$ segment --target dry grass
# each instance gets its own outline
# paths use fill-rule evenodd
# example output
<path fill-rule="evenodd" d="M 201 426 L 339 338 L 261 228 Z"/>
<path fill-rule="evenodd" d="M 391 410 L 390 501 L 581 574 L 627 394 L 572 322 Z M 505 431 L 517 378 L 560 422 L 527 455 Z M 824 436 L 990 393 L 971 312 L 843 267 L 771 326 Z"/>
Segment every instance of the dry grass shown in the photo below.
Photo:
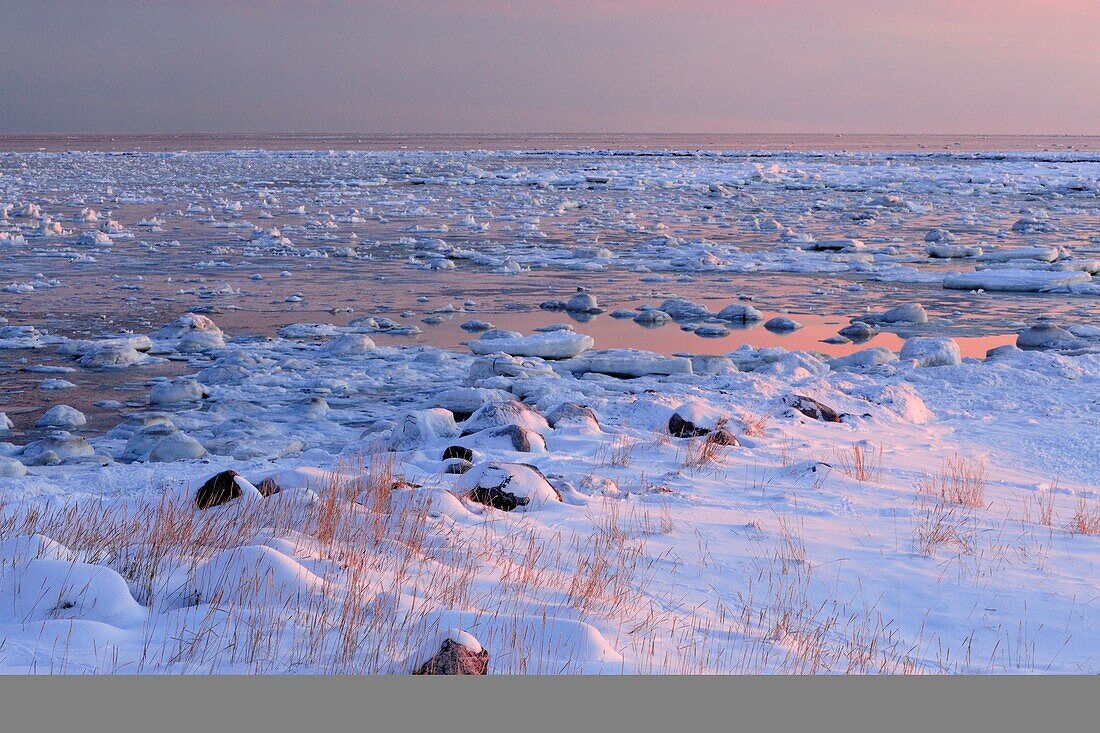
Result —
<path fill-rule="evenodd" d="M 592 503 L 582 532 L 540 525 L 523 513 L 507 514 L 472 505 L 457 521 L 441 515 L 440 501 L 453 508 L 457 499 L 394 487 L 402 472 L 390 455 L 374 456 L 311 487 L 313 498 L 290 490 L 252 504 L 241 501 L 199 512 L 187 496 L 165 492 L 157 500 L 101 500 L 57 505 L 0 507 L 0 540 L 40 532 L 121 573 L 148 614 L 138 658 L 111 647 L 96 650 L 95 660 L 71 657 L 66 641 L 33 653 L 31 668 L 79 672 L 405 673 L 407 654 L 456 612 L 479 625 L 474 633 L 491 654 L 494 673 L 578 673 L 585 660 L 553 647 L 551 625 L 564 620 L 594 624 L 639 673 L 911 673 L 935 640 L 903 640 L 894 624 L 871 603 L 844 601 L 830 592 L 832 579 L 817 576 L 801 518 L 778 515 L 772 527 L 759 526 L 751 539 L 751 575 L 737 596 L 718 594 L 685 608 L 679 571 L 691 573 L 690 583 L 706 582 L 707 573 L 726 571 L 709 552 L 711 539 L 696 528 L 700 564 L 687 567 L 677 553 L 686 549 L 665 539 L 677 530 L 669 503 L 677 499 L 654 490 Z M 234 574 L 219 583 L 198 583 L 209 561 L 263 545 L 295 559 L 303 566 L 295 592 L 288 595 L 269 566 Z M 965 506 L 939 499 L 931 503 L 927 537 L 917 543 L 929 552 L 949 544 L 966 549 Z M 167 586 L 183 567 L 187 587 L 173 594 Z M 944 653 L 939 670 L 956 663 Z"/>
<path fill-rule="evenodd" d="M 881 462 L 883 451 L 881 445 L 876 448 L 870 448 L 860 443 L 855 443 L 846 451 L 834 448 L 834 465 L 839 471 L 861 483 L 876 481 L 881 472 Z"/>
<path fill-rule="evenodd" d="M 984 458 L 977 460 L 971 460 L 957 454 L 944 460 L 940 471 L 934 474 L 922 473 L 917 483 L 917 493 L 936 498 L 966 507 L 977 508 L 985 507 L 986 467 Z"/>
<path fill-rule="evenodd" d="M 612 440 L 603 442 L 598 446 L 593 458 L 593 466 L 597 468 L 608 467 L 624 468 L 630 466 L 633 461 L 635 453 L 641 448 L 641 442 L 624 435 L 616 435 Z"/>
<path fill-rule="evenodd" d="M 751 437 L 759 436 L 763 434 L 771 418 L 769 414 L 746 411 L 740 415 L 740 420 L 744 427 L 744 434 Z"/>
<path fill-rule="evenodd" d="M 720 419 L 715 429 L 701 437 L 691 437 L 677 449 L 678 459 L 685 468 L 693 468 L 700 469 L 709 467 L 719 463 L 729 448 L 719 437 L 725 429 L 727 422 Z"/>
<path fill-rule="evenodd" d="M 1052 528 L 1056 522 L 1055 503 L 1054 498 L 1057 488 L 1057 480 L 1047 488 L 1038 490 L 1034 496 L 1029 496 L 1024 508 L 1024 523 L 1035 523 L 1048 528 Z"/>
<path fill-rule="evenodd" d="M 1100 535 L 1100 499 L 1094 499 L 1091 503 L 1083 496 L 1078 496 L 1075 503 L 1074 512 L 1069 522 L 1067 529 L 1071 534 L 1088 535 Z"/>
<path fill-rule="evenodd" d="M 915 521 L 913 532 L 914 545 L 917 553 L 926 557 L 936 557 L 939 551 L 946 550 L 954 555 L 969 554 L 973 551 L 976 540 L 976 529 L 970 507 L 962 504 L 935 497 L 929 497 L 920 503 L 914 515 Z"/>

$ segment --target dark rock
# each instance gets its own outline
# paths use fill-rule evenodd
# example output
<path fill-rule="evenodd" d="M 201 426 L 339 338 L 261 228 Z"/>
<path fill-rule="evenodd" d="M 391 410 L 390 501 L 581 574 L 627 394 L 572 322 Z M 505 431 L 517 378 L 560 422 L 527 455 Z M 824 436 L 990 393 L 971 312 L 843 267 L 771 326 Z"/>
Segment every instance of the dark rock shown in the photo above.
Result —
<path fill-rule="evenodd" d="M 489 487 L 475 486 L 468 494 L 469 499 L 475 502 L 483 504 L 502 511 L 512 511 L 521 506 L 527 506 L 531 500 L 526 497 L 520 497 L 499 487 Z"/>
<path fill-rule="evenodd" d="M 473 450 L 467 447 L 458 445 L 453 445 L 446 448 L 442 455 L 442 460 L 446 461 L 454 458 L 458 458 L 469 462 L 473 460 Z"/>
<path fill-rule="evenodd" d="M 708 434 L 707 440 L 717 445 L 726 446 L 738 446 L 739 442 L 735 435 L 724 429 L 717 429 Z"/>
<path fill-rule="evenodd" d="M 414 671 L 413 675 L 487 675 L 489 656 L 488 651 L 484 649 L 476 652 L 469 648 L 450 639 L 446 639 L 441 646 L 440 650 L 430 659 Z"/>
<path fill-rule="evenodd" d="M 282 487 L 270 477 L 262 480 L 256 487 L 263 496 L 267 497 L 280 492 Z"/>
<path fill-rule="evenodd" d="M 240 497 L 242 493 L 241 489 L 236 482 L 236 478 L 239 474 L 231 469 L 219 473 L 210 478 L 197 490 L 195 497 L 195 503 L 199 509 L 205 509 L 221 505 Z"/>
<path fill-rule="evenodd" d="M 678 413 L 674 413 L 669 419 L 668 428 L 670 434 L 674 437 L 697 437 L 706 435 L 710 432 L 710 428 L 699 427 L 682 417 Z"/>
<path fill-rule="evenodd" d="M 813 419 L 826 422 L 833 422 L 837 423 L 841 422 L 842 415 L 835 410 L 812 398 L 802 395 L 794 395 L 786 400 L 788 405 L 802 414 Z"/>

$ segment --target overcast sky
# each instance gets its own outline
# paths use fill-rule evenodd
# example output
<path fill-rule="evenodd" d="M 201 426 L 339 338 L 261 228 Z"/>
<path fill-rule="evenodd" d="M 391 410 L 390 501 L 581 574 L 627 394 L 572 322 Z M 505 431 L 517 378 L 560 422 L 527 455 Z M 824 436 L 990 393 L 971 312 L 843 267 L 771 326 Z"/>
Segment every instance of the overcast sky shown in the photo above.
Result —
<path fill-rule="evenodd" d="M 529 0 L 26 0 L 0 0 L 0 132 L 426 132 L 938 132 L 1100 134 L 1100 0 Z"/>

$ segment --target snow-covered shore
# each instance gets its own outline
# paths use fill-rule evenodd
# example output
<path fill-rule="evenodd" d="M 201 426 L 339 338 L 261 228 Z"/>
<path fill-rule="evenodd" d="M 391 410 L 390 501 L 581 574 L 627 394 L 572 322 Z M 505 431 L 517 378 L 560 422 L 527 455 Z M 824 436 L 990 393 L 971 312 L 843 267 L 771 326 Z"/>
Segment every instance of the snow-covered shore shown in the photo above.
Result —
<path fill-rule="evenodd" d="M 972 156 L 773 156 L 773 163 L 710 156 L 528 155 L 523 166 L 503 154 L 273 154 L 245 152 L 170 156 L 6 155 L 0 243 L 24 272 L 3 295 L 13 314 L 31 313 L 35 297 L 52 306 L 0 325 L 0 355 L 7 372 L 41 376 L 37 408 L 0 416 L 0 672 L 409 673 L 446 667 L 437 652 L 491 673 L 940 672 L 1095 672 L 1100 617 L 1095 600 L 1100 559 L 1100 333 L 1095 326 L 1095 233 L 1083 232 L 1099 191 L 1096 161 Z M 630 273 L 674 284 L 682 295 L 622 306 L 597 290 L 530 297 L 564 322 L 518 332 L 481 320 L 473 292 L 406 313 L 361 310 L 239 334 L 224 322 L 246 323 L 254 303 L 291 313 L 317 295 L 301 262 L 338 258 L 400 265 L 382 284 L 400 289 L 400 272 L 493 272 L 520 285 L 540 271 Z M 767 317 L 735 292 L 715 302 L 690 299 L 692 274 L 758 277 L 796 268 L 834 309 L 885 280 L 950 294 L 956 287 L 1005 311 L 1017 342 L 972 356 L 950 337 L 952 322 L 968 316 L 911 300 L 852 310 L 834 339 L 845 351 L 746 345 L 687 354 L 612 347 L 572 327 L 606 308 L 623 324 L 679 330 L 699 339 L 735 339 L 748 322 L 770 333 L 798 333 L 800 315 Z M 130 294 L 112 318 L 130 327 L 111 333 L 61 290 L 107 263 L 130 263 L 145 274 L 114 273 Z M 66 386 L 86 374 L 123 385 L 127 400 L 96 400 L 118 423 L 101 430 L 66 402 Z M 356 168 L 340 185 L 319 177 L 327 204 L 276 175 L 227 192 L 217 180 L 257 163 L 264 174 Z M 399 341 L 449 318 L 462 319 L 466 347 Z M 242 230 L 241 237 L 203 246 L 192 226 L 204 218 Z M 1017 317 L 994 299 L 1042 290 L 1029 304 L 1058 318 Z M 117 174 L 111 189 L 79 190 L 89 169 Z M 243 216 L 301 217 L 299 227 L 252 227 Z M 249 293 L 285 271 L 301 291 Z M 703 238 L 655 228 L 668 205 L 670 225 L 711 227 Z M 246 277 L 216 286 L 185 273 L 221 270 Z M 1008 215 L 1005 192 L 1044 205 Z M 215 306 L 163 314 L 160 298 Z M 737 245 L 720 239 L 723 225 L 753 233 Z M 448 204 L 449 190 L 488 190 Z M 155 262 L 171 262 L 172 276 L 158 282 Z M 393 238 L 365 243 L 371 226 Z M 856 239 L 837 216 L 869 232 Z M 623 241 L 599 234 L 614 222 Z M 174 221 L 187 242 L 171 244 Z"/>

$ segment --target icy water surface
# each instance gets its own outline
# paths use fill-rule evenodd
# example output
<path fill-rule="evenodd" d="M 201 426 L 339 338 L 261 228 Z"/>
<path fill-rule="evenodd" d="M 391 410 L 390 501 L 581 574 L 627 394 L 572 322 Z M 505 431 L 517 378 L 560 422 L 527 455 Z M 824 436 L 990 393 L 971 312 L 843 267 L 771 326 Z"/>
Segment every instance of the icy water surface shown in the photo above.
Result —
<path fill-rule="evenodd" d="M 100 338 L 124 332 L 146 333 L 188 311 L 209 314 L 232 336 L 272 337 L 284 326 L 304 322 L 342 325 L 362 315 L 383 315 L 420 332 L 374 336 L 379 344 L 420 344 L 456 348 L 476 337 L 459 326 L 472 318 L 522 332 L 563 322 L 594 337 L 598 348 L 630 347 L 670 354 L 724 354 L 743 344 L 810 350 L 837 357 L 871 345 L 897 349 L 909 334 L 951 335 L 967 356 L 980 357 L 1041 316 L 1080 321 L 1096 314 L 1089 282 L 1055 289 L 1062 292 L 977 292 L 944 288 L 946 277 L 984 267 L 1018 270 L 1094 271 L 1099 252 L 1097 188 L 1100 161 L 1089 138 L 939 138 L 799 136 L 601 136 L 488 136 L 224 138 L 194 137 L 6 139 L 0 158 L 0 249 L 3 259 L 0 305 L 9 325 L 32 325 L 61 337 Z M 12 348 L 1 351 L 8 413 L 32 415 L 60 399 L 90 412 L 89 431 L 104 427 L 118 416 L 94 403 L 110 399 L 123 403 L 152 377 L 177 373 L 171 363 L 113 373 L 86 369 L 46 375 L 36 367 L 75 367 L 44 351 Z M 749 302 L 768 318 L 783 314 L 806 326 L 790 334 L 772 333 L 758 322 L 713 339 L 692 333 L 707 319 L 692 318 L 650 329 L 609 313 L 657 305 L 674 296 L 702 303 L 713 313 L 733 302 Z M 928 324 L 892 324 L 868 343 L 825 343 L 852 319 L 903 303 L 923 303 L 931 318 Z M 597 296 L 603 314 L 581 316 L 539 309 L 547 299 L 567 299 L 580 286 Z M 76 387 L 44 392 L 41 382 L 62 377 Z M 929 257 L 936 243 L 954 246 L 956 258 Z M 951 232 L 943 242 L 925 241 L 937 228 Z M 1008 153 L 972 152 L 995 144 Z M 166 148 L 192 148 L 196 152 L 147 152 Z M 735 144 L 755 152 L 722 152 Z M 788 152 L 795 145 L 820 152 Z"/>

